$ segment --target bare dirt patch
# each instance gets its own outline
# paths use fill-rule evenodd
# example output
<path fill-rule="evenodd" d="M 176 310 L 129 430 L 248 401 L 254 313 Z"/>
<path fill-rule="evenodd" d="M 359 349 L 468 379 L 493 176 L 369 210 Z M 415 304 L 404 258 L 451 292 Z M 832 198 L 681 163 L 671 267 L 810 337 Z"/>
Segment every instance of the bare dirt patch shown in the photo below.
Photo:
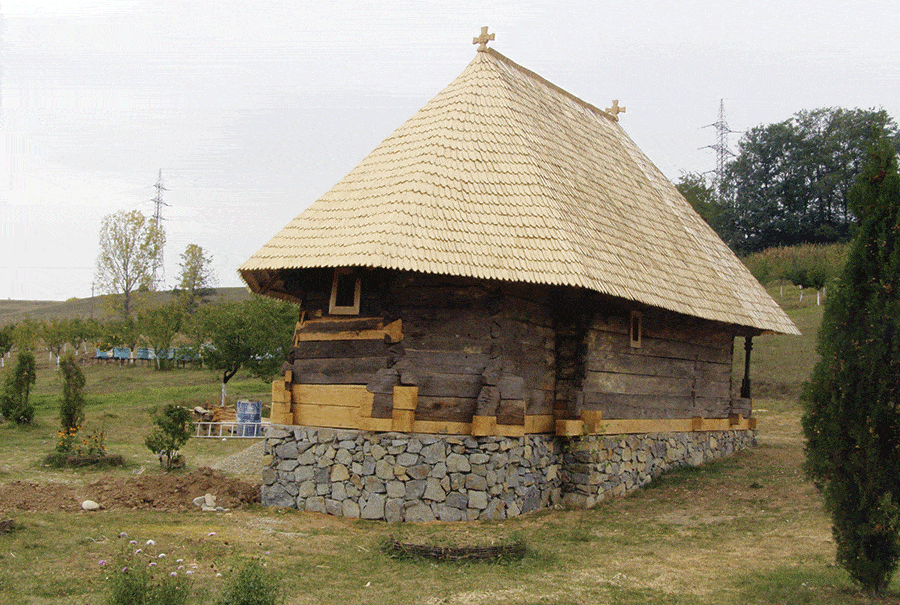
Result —
<path fill-rule="evenodd" d="M 184 474 L 171 474 L 125 477 L 113 475 L 102 475 L 82 486 L 55 482 L 41 484 L 25 481 L 17 481 L 0 485 L 0 511 L 80 511 L 82 501 L 89 499 L 99 503 L 102 509 L 113 510 L 145 510 L 184 511 L 194 509 L 193 499 L 208 493 L 215 495 L 217 505 L 231 509 L 260 501 L 260 486 L 227 476 L 208 468 L 203 468 Z"/>

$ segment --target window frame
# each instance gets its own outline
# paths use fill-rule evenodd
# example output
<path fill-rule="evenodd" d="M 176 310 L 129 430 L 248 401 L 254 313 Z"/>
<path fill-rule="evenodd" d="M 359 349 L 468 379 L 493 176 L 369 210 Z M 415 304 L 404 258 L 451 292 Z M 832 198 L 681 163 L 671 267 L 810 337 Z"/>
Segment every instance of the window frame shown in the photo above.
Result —
<path fill-rule="evenodd" d="M 329 303 L 329 315 L 360 315 L 361 288 L 361 279 L 352 268 L 335 268 Z M 340 278 L 345 275 L 351 275 L 355 277 L 354 302 L 353 306 L 341 306 L 337 305 L 337 300 L 338 286 Z"/>

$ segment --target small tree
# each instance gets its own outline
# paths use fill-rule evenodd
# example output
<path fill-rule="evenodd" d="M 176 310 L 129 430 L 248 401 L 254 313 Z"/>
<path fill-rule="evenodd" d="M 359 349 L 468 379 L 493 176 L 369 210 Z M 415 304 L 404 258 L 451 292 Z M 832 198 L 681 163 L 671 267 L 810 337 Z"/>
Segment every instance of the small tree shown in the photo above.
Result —
<path fill-rule="evenodd" d="M 173 404 L 167 404 L 161 409 L 155 411 L 151 416 L 155 427 L 145 440 L 146 447 L 159 456 L 161 466 L 165 467 L 166 471 L 172 470 L 173 464 L 179 457 L 178 453 L 181 447 L 188 441 L 192 434 L 192 421 L 190 413 L 187 409 Z"/>
<path fill-rule="evenodd" d="M 71 322 L 65 319 L 53 318 L 52 319 L 43 321 L 40 325 L 40 336 L 46 348 L 51 354 L 50 362 L 52 359 L 52 355 L 55 354 L 57 360 L 57 364 L 59 364 L 62 351 L 66 343 L 70 339 Z"/>
<path fill-rule="evenodd" d="M 271 380 L 279 371 L 292 347 L 292 337 L 297 315 L 296 307 L 288 302 L 255 296 L 247 301 L 223 303 L 202 307 L 195 317 L 192 330 L 201 346 L 203 361 L 212 371 L 222 371 L 222 402 L 224 406 L 227 382 L 243 367 L 253 375 L 265 381 Z"/>
<path fill-rule="evenodd" d="M 181 273 L 179 278 L 178 293 L 183 302 L 185 308 L 190 314 L 194 311 L 199 303 L 203 302 L 204 298 L 213 292 L 211 288 L 215 281 L 215 276 L 211 267 L 212 257 L 206 254 L 201 246 L 194 244 L 189 244 L 181 255 Z"/>
<path fill-rule="evenodd" d="M 63 395 L 60 405 L 60 419 L 62 430 L 68 434 L 70 429 L 78 430 L 84 419 L 84 411 L 85 399 L 83 391 L 86 383 L 85 377 L 75 358 L 74 354 L 69 352 L 60 360 L 59 373 L 63 381 Z"/>
<path fill-rule="evenodd" d="M 900 216 L 900 181 L 895 154 L 886 140 L 880 142 L 850 193 L 851 209 L 861 221 L 841 277 L 827 301 L 818 344 L 821 357 L 804 392 L 806 410 L 803 419 L 807 456 L 806 471 L 823 493 L 826 509 L 831 513 L 838 561 L 864 589 L 878 594 L 887 586 L 900 558 L 900 401 Z"/>
<path fill-rule="evenodd" d="M 36 367 L 34 354 L 30 351 L 19 351 L 17 358 L 16 365 L 6 377 L 3 390 L 0 394 L 0 413 L 5 418 L 18 424 L 27 424 L 31 422 L 35 411 L 29 400 L 30 391 L 36 380 Z"/>
<path fill-rule="evenodd" d="M 7 325 L 0 327 L 0 368 L 5 367 L 5 358 L 14 345 L 15 324 L 7 324 Z"/>
<path fill-rule="evenodd" d="M 147 345 L 154 349 L 157 369 L 164 369 L 171 364 L 169 353 L 173 342 L 181 326 L 183 311 L 180 305 L 176 303 L 169 304 L 140 313 L 137 321 L 138 329 Z"/>

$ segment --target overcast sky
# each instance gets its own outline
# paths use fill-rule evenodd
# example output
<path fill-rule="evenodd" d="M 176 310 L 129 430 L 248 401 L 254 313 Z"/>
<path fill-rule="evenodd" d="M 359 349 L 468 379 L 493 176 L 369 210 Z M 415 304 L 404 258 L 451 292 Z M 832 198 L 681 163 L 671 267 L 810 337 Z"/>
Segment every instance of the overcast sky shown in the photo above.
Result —
<path fill-rule="evenodd" d="M 337 182 L 390 133 L 461 73 L 476 53 L 471 41 L 485 24 L 497 35 L 491 47 L 564 89 L 603 109 L 615 98 L 628 109 L 619 123 L 672 181 L 684 171 L 710 171 L 715 165 L 713 124 L 723 98 L 729 126 L 736 131 L 787 119 L 797 110 L 824 107 L 881 108 L 900 119 L 900 3 L 883 1 L 753 2 L 742 0 L 660 2 L 554 1 L 432 2 L 407 0 L 255 2 L 223 0 L 75 1 L 0 0 L 0 298 L 55 300 L 91 295 L 102 216 L 134 208 L 152 215 L 157 175 L 162 170 L 168 243 L 165 252 L 166 287 L 175 285 L 180 254 L 192 242 L 211 253 L 219 286 L 242 286 L 235 269 L 295 216 Z"/>

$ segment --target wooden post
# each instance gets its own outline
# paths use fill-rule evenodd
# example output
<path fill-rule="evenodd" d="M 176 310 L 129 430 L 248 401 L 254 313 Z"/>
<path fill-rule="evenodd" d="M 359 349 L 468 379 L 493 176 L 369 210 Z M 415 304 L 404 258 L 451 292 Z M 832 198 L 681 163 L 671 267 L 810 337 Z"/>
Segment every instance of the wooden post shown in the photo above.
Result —
<path fill-rule="evenodd" d="M 392 431 L 412 433 L 415 420 L 415 411 L 418 401 L 418 387 L 400 386 L 393 386 Z"/>
<path fill-rule="evenodd" d="M 745 339 L 745 343 L 744 347 L 745 351 L 745 359 L 744 376 L 741 387 L 741 398 L 747 399 L 751 399 L 751 384 L 749 374 L 750 376 L 750 360 L 752 348 L 752 336 L 747 336 Z"/>

